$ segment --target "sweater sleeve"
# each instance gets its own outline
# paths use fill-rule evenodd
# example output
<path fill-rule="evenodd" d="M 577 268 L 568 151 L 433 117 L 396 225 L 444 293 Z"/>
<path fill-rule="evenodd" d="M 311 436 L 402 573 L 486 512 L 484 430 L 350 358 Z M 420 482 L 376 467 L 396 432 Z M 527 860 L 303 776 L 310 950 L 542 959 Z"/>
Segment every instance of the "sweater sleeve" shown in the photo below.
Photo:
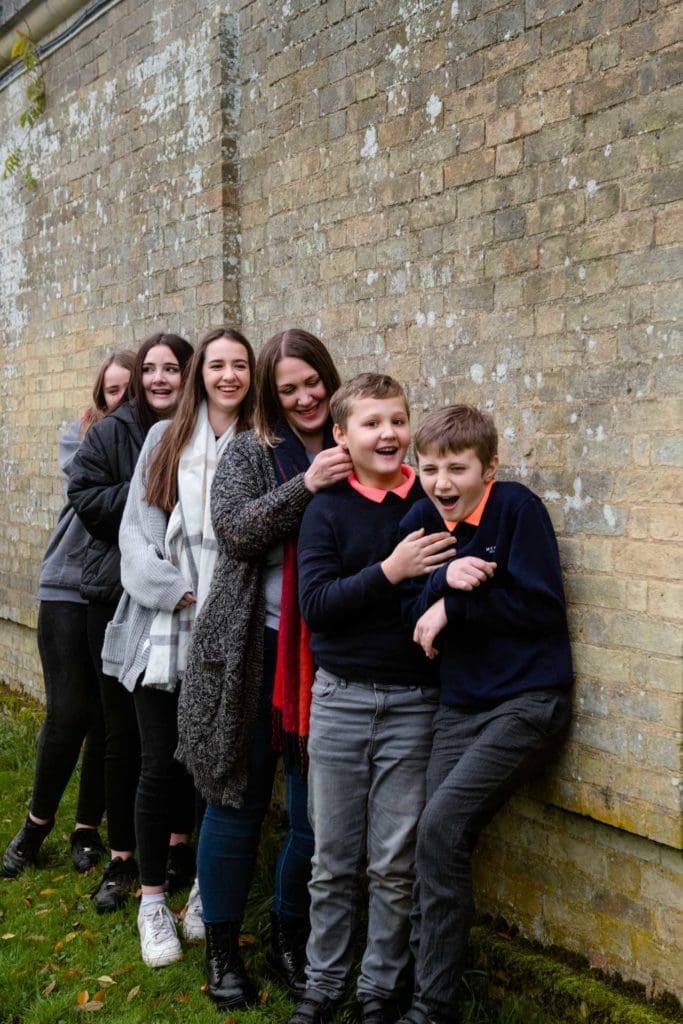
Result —
<path fill-rule="evenodd" d="M 314 501 L 304 515 L 298 542 L 298 555 L 299 593 L 302 616 L 311 630 L 317 632 L 343 627 L 353 618 L 358 618 L 368 608 L 391 593 L 394 587 L 384 574 L 379 563 L 368 566 L 351 575 L 344 575 L 341 553 L 332 523 L 326 514 L 322 503 Z"/>
<path fill-rule="evenodd" d="M 216 538 L 230 556 L 241 561 L 260 562 L 271 547 L 296 531 L 312 494 L 304 485 L 303 473 L 278 486 L 274 482 L 273 470 L 269 466 L 270 453 L 251 435 L 243 442 L 239 437 L 227 448 L 218 465 L 211 490 L 211 513 Z"/>
<path fill-rule="evenodd" d="M 60 468 L 67 483 L 71 475 L 74 458 L 82 442 L 82 424 L 79 419 L 69 425 L 59 440 L 58 453 L 58 459 Z"/>
<path fill-rule="evenodd" d="M 123 587 L 138 604 L 146 608 L 172 611 L 185 593 L 192 590 L 192 584 L 186 581 L 175 565 L 165 558 L 166 513 L 157 507 L 149 505 L 146 498 L 147 469 L 161 432 L 154 428 L 146 440 L 135 468 L 122 518 L 119 534 L 119 546 L 121 554 L 121 582 Z"/>
<path fill-rule="evenodd" d="M 557 543 L 551 521 L 546 509 L 538 498 L 532 496 L 517 509 L 511 532 L 507 565 L 500 579 L 485 583 L 469 592 L 452 590 L 445 581 L 446 569 L 437 570 L 427 582 L 431 592 L 430 604 L 444 595 L 448 620 L 468 624 L 486 624 L 493 629 L 523 632 L 556 629 L 566 621 L 566 611 Z"/>
<path fill-rule="evenodd" d="M 119 479 L 108 453 L 106 438 L 102 436 L 102 429 L 107 422 L 106 418 L 91 427 L 73 458 L 68 488 L 68 497 L 82 522 L 92 537 L 116 546 L 120 524 L 128 493 L 130 481 Z"/>

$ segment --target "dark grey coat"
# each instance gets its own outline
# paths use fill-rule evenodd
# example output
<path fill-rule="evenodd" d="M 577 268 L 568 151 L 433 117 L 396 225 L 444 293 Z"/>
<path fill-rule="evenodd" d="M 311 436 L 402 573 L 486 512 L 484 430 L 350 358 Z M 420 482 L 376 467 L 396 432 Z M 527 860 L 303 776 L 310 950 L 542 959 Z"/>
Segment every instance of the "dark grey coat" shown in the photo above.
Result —
<path fill-rule="evenodd" d="M 303 473 L 278 486 L 271 450 L 251 431 L 238 435 L 225 452 L 217 468 L 211 492 L 212 519 L 219 550 L 209 595 L 194 625 L 187 666 L 179 697 L 177 758 L 188 767 L 202 796 L 213 804 L 240 807 L 247 782 L 247 762 L 262 683 L 265 610 L 263 571 L 268 550 L 298 529 L 305 508 L 313 494 L 305 487 Z"/>

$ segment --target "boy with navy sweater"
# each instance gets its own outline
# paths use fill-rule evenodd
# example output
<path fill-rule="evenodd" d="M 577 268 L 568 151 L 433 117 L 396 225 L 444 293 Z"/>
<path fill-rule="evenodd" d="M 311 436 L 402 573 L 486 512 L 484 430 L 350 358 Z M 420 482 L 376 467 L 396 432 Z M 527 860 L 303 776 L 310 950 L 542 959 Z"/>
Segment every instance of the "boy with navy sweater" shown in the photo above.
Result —
<path fill-rule="evenodd" d="M 519 482 L 496 482 L 497 435 L 493 420 L 473 407 L 459 405 L 428 414 L 415 438 L 420 480 L 428 498 L 414 504 L 401 522 L 402 534 L 424 529 L 426 536 L 448 529 L 456 541 L 456 556 L 428 576 L 402 585 L 404 612 L 414 630 L 414 639 L 431 659 L 439 652 L 440 704 L 433 721 L 434 742 L 427 772 L 427 801 L 418 829 L 416 902 L 411 940 L 417 961 L 413 1005 L 400 1024 L 457 1024 L 456 998 L 473 910 L 471 858 L 480 831 L 512 793 L 546 764 L 566 730 L 569 718 L 572 665 L 557 544 L 548 513 L 539 498 Z"/>
<path fill-rule="evenodd" d="M 431 722 L 438 698 L 432 666 L 402 623 L 398 582 L 430 571 L 447 558 L 454 542 L 446 530 L 435 530 L 428 538 L 420 528 L 398 544 L 398 523 L 423 493 L 413 470 L 402 464 L 410 439 L 408 408 L 400 384 L 385 375 L 362 374 L 340 387 L 330 404 L 336 442 L 348 450 L 355 468 L 348 480 L 314 496 L 305 513 L 299 536 L 299 591 L 302 615 L 312 632 L 311 644 L 317 667 L 312 700 L 309 745 L 309 814 L 316 838 L 311 881 L 311 933 L 307 948 L 306 991 L 289 1024 L 315 1024 L 328 1020 L 342 996 L 352 967 L 352 941 L 359 870 L 366 864 L 369 886 L 368 935 L 357 987 L 364 1024 L 388 1024 L 398 1017 L 395 1000 L 408 962 L 416 828 L 424 800 L 425 772 L 431 745 Z"/>

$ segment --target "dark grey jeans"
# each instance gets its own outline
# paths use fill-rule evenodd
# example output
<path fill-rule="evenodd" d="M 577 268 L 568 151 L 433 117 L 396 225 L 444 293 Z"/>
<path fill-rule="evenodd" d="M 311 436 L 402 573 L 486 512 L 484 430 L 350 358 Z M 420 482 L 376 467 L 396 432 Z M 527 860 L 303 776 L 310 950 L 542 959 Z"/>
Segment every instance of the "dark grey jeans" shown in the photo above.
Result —
<path fill-rule="evenodd" d="M 570 696 L 563 691 L 530 691 L 488 710 L 469 712 L 442 704 L 434 718 L 434 741 L 427 774 L 427 801 L 418 829 L 416 862 L 417 878 L 411 942 L 416 958 L 415 1005 L 447 1015 L 452 1012 L 463 967 L 473 910 L 471 859 L 480 832 L 513 792 L 543 767 L 557 749 L 570 718 Z"/>

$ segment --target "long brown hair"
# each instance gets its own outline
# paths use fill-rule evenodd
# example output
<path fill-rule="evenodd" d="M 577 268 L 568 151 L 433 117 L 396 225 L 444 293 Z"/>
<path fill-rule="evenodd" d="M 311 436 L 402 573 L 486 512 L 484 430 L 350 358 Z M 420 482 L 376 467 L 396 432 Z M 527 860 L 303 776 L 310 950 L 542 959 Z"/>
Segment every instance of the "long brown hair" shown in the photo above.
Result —
<path fill-rule="evenodd" d="M 172 351 L 178 361 L 181 371 L 181 382 L 185 383 L 187 366 L 193 354 L 193 347 L 187 340 L 175 334 L 160 332 L 152 335 L 142 343 L 137 353 L 129 388 L 130 397 L 135 403 L 137 417 L 145 434 L 160 417 L 147 401 L 142 381 L 144 363 L 150 350 L 159 345 L 165 345 Z"/>
<path fill-rule="evenodd" d="M 84 436 L 93 424 L 106 416 L 108 411 L 104 390 L 105 372 L 113 365 L 117 365 L 129 371 L 132 379 L 133 368 L 135 364 L 136 354 L 130 350 L 119 350 L 109 355 L 100 366 L 93 388 L 91 405 L 86 408 L 81 417 Z M 118 404 L 122 404 L 128 397 L 128 385 Z"/>
<path fill-rule="evenodd" d="M 274 428 L 283 415 L 276 382 L 276 368 L 281 359 L 288 357 L 298 358 L 310 365 L 319 375 L 324 385 L 328 400 L 340 384 L 340 378 L 330 354 L 322 342 L 316 337 L 303 329 L 293 328 L 278 333 L 269 339 L 259 351 L 256 364 L 256 405 L 254 417 L 254 427 L 260 438 L 268 445 L 274 446 L 281 440 L 275 435 Z"/>
<path fill-rule="evenodd" d="M 255 358 L 251 345 L 243 334 L 235 328 L 223 326 L 211 330 L 202 339 L 191 361 L 187 374 L 187 379 L 177 411 L 170 425 L 163 433 L 148 471 L 146 496 L 148 504 L 171 512 L 177 501 L 177 474 L 180 458 L 194 431 L 200 404 L 207 398 L 202 374 L 207 346 L 212 342 L 224 338 L 238 343 L 245 348 L 249 365 L 250 383 L 248 391 L 239 407 L 236 427 L 237 433 L 251 428 L 254 404 Z"/>

